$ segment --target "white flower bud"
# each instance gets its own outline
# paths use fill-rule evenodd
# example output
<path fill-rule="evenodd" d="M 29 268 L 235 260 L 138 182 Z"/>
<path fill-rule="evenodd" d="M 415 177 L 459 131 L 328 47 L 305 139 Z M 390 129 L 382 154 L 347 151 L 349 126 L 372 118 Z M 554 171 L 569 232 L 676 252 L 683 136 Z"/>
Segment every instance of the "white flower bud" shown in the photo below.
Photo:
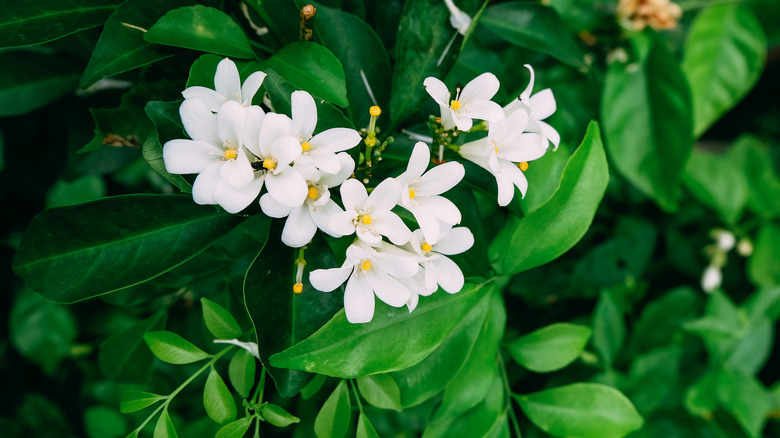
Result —
<path fill-rule="evenodd" d="M 722 250 L 727 252 L 734 248 L 736 241 L 734 234 L 728 231 L 722 231 L 718 233 L 716 238 L 718 247 Z"/>
<path fill-rule="evenodd" d="M 709 265 L 704 271 L 702 276 L 701 283 L 702 289 L 706 292 L 711 292 L 718 288 L 722 282 L 722 274 L 721 270 L 717 266 Z"/>
<path fill-rule="evenodd" d="M 736 250 L 738 254 L 744 257 L 749 257 L 753 252 L 753 245 L 751 241 L 747 238 L 743 238 L 738 242 Z"/>

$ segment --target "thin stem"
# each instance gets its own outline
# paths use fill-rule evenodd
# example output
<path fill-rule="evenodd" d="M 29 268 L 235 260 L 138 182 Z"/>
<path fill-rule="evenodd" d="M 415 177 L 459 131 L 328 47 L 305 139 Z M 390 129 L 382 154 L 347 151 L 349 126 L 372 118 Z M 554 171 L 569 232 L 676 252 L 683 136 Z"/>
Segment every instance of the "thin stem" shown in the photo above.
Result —
<path fill-rule="evenodd" d="M 505 400 L 507 404 L 509 417 L 512 424 L 515 435 L 519 438 L 522 437 L 520 430 L 518 421 L 513 408 L 511 395 L 512 393 L 509 384 L 508 377 L 501 352 L 498 349 L 497 354 L 497 358 L 503 381 L 505 393 Z"/>
<path fill-rule="evenodd" d="M 354 394 L 361 414 L 364 414 L 363 409 L 362 403 L 361 403 L 359 394 L 352 379 L 348 379 L 348 383 L 349 385 L 352 389 Z"/>
<path fill-rule="evenodd" d="M 253 397 L 253 403 L 258 404 L 263 400 L 264 393 L 264 389 L 266 377 L 266 371 L 265 367 L 261 367 L 261 374 L 255 394 Z"/>
<path fill-rule="evenodd" d="M 229 351 L 235 347 L 231 345 L 212 356 L 212 358 L 197 371 L 171 393 L 167 397 L 167 399 L 164 403 L 165 407 L 171 402 L 173 398 L 204 371 L 209 368 L 213 367 L 213 364 L 220 358 Z"/>
<path fill-rule="evenodd" d="M 153 413 L 149 415 L 146 419 L 139 427 L 134 430 L 139 433 L 141 433 L 140 432 L 158 412 L 166 406 L 166 404 L 164 403 L 158 406 Z"/>
<path fill-rule="evenodd" d="M 260 423 L 260 419 L 259 415 L 257 416 L 255 416 L 255 423 L 254 438 L 259 438 Z"/>

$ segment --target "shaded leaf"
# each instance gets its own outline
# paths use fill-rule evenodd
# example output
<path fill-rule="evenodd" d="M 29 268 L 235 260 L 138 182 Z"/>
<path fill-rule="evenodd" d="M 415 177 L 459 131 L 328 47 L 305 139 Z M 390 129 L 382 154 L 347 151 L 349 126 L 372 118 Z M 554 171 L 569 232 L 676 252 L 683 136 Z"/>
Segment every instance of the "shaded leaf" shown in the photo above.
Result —
<path fill-rule="evenodd" d="M 167 172 L 163 157 L 163 145 L 166 141 L 178 138 L 184 138 L 183 127 L 178 114 L 181 101 L 172 102 L 150 101 L 145 108 L 145 112 L 153 123 L 155 129 L 147 138 L 143 145 L 142 153 L 144 158 L 154 170 L 175 186 L 185 193 L 191 193 L 192 185 L 180 175 Z"/>
<path fill-rule="evenodd" d="M 20 115 L 25 114 L 42 107 L 72 92 L 76 89 L 82 66 L 70 60 L 52 55 L 32 52 L 5 51 L 0 54 L 0 65 L 14 67 L 0 69 L 0 117 Z"/>
<path fill-rule="evenodd" d="M 683 175 L 683 182 L 697 200 L 714 209 L 719 216 L 726 224 L 733 225 L 737 223 L 748 200 L 749 194 L 749 189 L 745 174 L 727 156 L 719 156 L 694 149 L 691 155 Z"/>
<path fill-rule="evenodd" d="M 164 409 L 159 417 L 154 430 L 153 438 L 177 438 L 178 436 L 176 432 L 170 417 L 168 413 L 167 409 Z"/>
<path fill-rule="evenodd" d="M 100 344 L 98 355 L 98 363 L 104 375 L 121 382 L 138 383 L 146 381 L 151 371 L 153 357 L 143 340 L 144 334 L 149 331 L 162 330 L 165 325 L 167 313 L 163 311 L 155 314 L 135 324 L 127 329 L 113 335 Z"/>
<path fill-rule="evenodd" d="M 233 422 L 227 424 L 220 428 L 215 437 L 216 438 L 243 438 L 245 433 L 248 431 L 253 421 L 253 417 L 245 417 L 237 420 Z"/>
<path fill-rule="evenodd" d="M 626 331 L 622 313 L 609 292 L 602 292 L 593 315 L 593 345 L 599 353 L 607 368 L 611 368 L 615 358 L 622 347 Z"/>
<path fill-rule="evenodd" d="M 763 287 L 767 287 L 776 285 L 780 285 L 780 265 L 777 263 L 780 258 L 780 226 L 769 223 L 760 228 L 755 244 L 755 250 L 748 263 L 748 273 L 753 283 Z"/>

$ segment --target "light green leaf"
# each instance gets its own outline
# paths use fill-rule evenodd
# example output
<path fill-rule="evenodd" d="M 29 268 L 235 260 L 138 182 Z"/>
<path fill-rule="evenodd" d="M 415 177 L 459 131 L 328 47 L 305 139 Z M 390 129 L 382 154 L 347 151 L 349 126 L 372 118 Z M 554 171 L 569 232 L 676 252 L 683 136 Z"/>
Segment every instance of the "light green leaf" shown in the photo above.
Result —
<path fill-rule="evenodd" d="M 594 346 L 599 353 L 607 368 L 611 368 L 614 360 L 621 348 L 625 337 L 626 330 L 623 318 L 622 313 L 609 292 L 602 292 L 593 315 L 593 342 Z"/>
<path fill-rule="evenodd" d="M 301 422 L 299 418 L 289 413 L 281 407 L 277 405 L 269 403 L 267 403 L 259 410 L 267 422 L 277 427 L 285 427 L 292 424 Z"/>
<path fill-rule="evenodd" d="M 212 365 L 204 388 L 203 403 L 209 417 L 216 422 L 223 425 L 232 422 L 236 419 L 237 411 L 236 405 L 231 393 L 217 372 Z"/>
<path fill-rule="evenodd" d="M 560 179 L 566 164 L 571 154 L 570 148 L 565 144 L 561 143 L 556 151 L 550 151 L 540 158 L 529 163 L 529 168 L 524 173 L 531 189 L 527 191 L 526 196 L 519 200 L 520 205 L 524 214 L 529 214 L 545 204 L 554 194 L 558 188 L 560 183 Z"/>
<path fill-rule="evenodd" d="M 391 375 L 385 374 L 376 374 L 357 379 L 358 388 L 362 396 L 372 405 L 382 409 L 392 409 L 400 412 L 402 409 L 400 388 Z"/>
<path fill-rule="evenodd" d="M 0 69 L 0 117 L 20 115 L 28 113 L 36 109 L 43 107 L 75 90 L 78 84 L 78 79 L 82 68 L 79 64 L 67 59 L 35 52 L 5 51 L 0 54 L 0 65 L 14 67 Z"/>
<path fill-rule="evenodd" d="M 750 9 L 737 3 L 727 3 L 710 6 L 699 13 L 690 28 L 685 44 L 682 68 L 688 78 L 693 98 L 694 122 L 694 132 L 697 137 L 704 133 L 714 122 L 737 103 L 755 84 L 760 76 L 766 59 L 767 45 L 765 36 L 760 24 Z"/>
<path fill-rule="evenodd" d="M 210 355 L 175 333 L 167 331 L 153 331 L 144 334 L 144 339 L 152 352 L 159 359 L 172 364 L 186 364 L 202 360 L 210 357 Z"/>
<path fill-rule="evenodd" d="M 683 175 L 683 182 L 697 200 L 714 209 L 721 219 L 728 225 L 736 225 L 749 198 L 749 189 L 746 177 L 741 168 L 737 167 L 731 159 L 725 156 L 720 156 L 694 149 L 691 155 Z"/>
<path fill-rule="evenodd" d="M 356 434 L 356 438 L 380 438 L 378 434 L 371 423 L 368 418 L 362 411 L 359 415 L 359 417 Z"/>
<path fill-rule="evenodd" d="M 344 71 L 342 65 L 329 49 L 313 42 L 296 42 L 286 46 L 262 64 L 275 71 L 296 88 L 305 90 L 314 95 L 322 98 L 341 107 L 346 107 L 350 104 L 347 99 L 347 88 Z"/>
<path fill-rule="evenodd" d="M 123 393 L 120 408 L 120 412 L 125 413 L 132 413 L 143 409 L 154 404 L 158 401 L 166 399 L 167 397 L 151 393 L 133 390 L 128 390 Z"/>
<path fill-rule="evenodd" d="M 229 363 L 228 373 L 230 381 L 233 386 L 240 395 L 245 398 L 249 397 L 250 392 L 254 384 L 256 369 L 256 361 L 254 356 L 245 349 L 239 349 Z"/>
<path fill-rule="evenodd" d="M 325 402 L 315 419 L 314 428 L 317 437 L 322 438 L 343 438 L 349 426 L 351 415 L 351 405 L 346 380 L 342 380 Z"/>
<path fill-rule="evenodd" d="M 780 265 L 777 260 L 780 260 L 780 226 L 770 223 L 768 223 L 761 228 L 756 239 L 754 253 L 750 258 L 748 264 L 748 273 L 754 284 L 764 287 L 780 285 Z"/>
<path fill-rule="evenodd" d="M 164 409 L 159 418 L 155 426 L 153 438 L 179 438 L 176 432 L 170 417 L 168 413 L 167 409 Z"/>
<path fill-rule="evenodd" d="M 574 39 L 566 30 L 566 26 L 553 8 L 545 5 L 531 2 L 515 1 L 495 5 L 487 8 L 479 22 L 498 36 L 511 43 L 527 49 L 541 52 L 551 56 L 567 64 L 579 69 L 587 68 L 582 52 L 577 45 Z"/>
<path fill-rule="evenodd" d="M 245 434 L 249 429 L 253 421 L 253 417 L 245 417 L 237 420 L 233 422 L 227 424 L 220 428 L 215 437 L 216 438 L 243 438 Z"/>
<path fill-rule="evenodd" d="M 507 348 L 514 359 L 522 366 L 532 371 L 545 373 L 563 368 L 580 356 L 586 345 L 592 333 L 591 329 L 585 326 L 565 323 L 557 323 L 537 330 L 514 340 L 508 344 Z"/>
<path fill-rule="evenodd" d="M 739 137 L 730 148 L 727 155 L 741 171 L 742 175 L 747 179 L 749 190 L 748 208 L 756 214 L 773 217 L 780 215 L 780 178 L 774 168 L 772 155 L 766 144 L 756 137 L 750 134 L 744 134 Z"/>
<path fill-rule="evenodd" d="M 559 187 L 550 200 L 530 214 L 521 219 L 512 216 L 507 224 L 489 246 L 491 262 L 498 273 L 509 276 L 549 262 L 560 256 L 576 244 L 589 228 L 606 188 L 609 176 L 606 159 L 597 122 L 591 122 L 582 143 L 566 164 Z"/>
<path fill-rule="evenodd" d="M 142 37 L 147 42 L 208 52 L 230 57 L 241 58 L 253 58 L 253 52 L 246 34 L 237 23 L 226 14 L 218 9 L 201 5 L 194 5 L 171 10 L 154 23 Z"/>
<path fill-rule="evenodd" d="M 543 391 L 527 395 L 514 396 L 524 412 L 533 423 L 546 432 L 557 437 L 588 438 L 620 438 L 642 427 L 643 420 L 629 400 L 618 390 L 603 385 L 590 383 L 577 383 Z"/>
<path fill-rule="evenodd" d="M 678 183 L 693 146 L 693 120 L 690 93 L 688 85 L 676 59 L 666 47 L 666 42 L 658 37 L 639 35 L 632 40 L 637 47 L 638 59 L 629 63 L 614 62 L 609 66 L 604 83 L 601 112 L 608 152 L 618 171 L 641 191 L 651 198 L 664 210 L 673 212 L 677 207 L 677 197 Z"/>
<path fill-rule="evenodd" d="M 201 300 L 203 311 L 203 317 L 208 330 L 218 339 L 234 339 L 240 337 L 243 333 L 235 318 L 225 308 L 214 302 L 204 297 Z"/>
<path fill-rule="evenodd" d="M 154 358 L 150 352 L 143 340 L 143 335 L 149 331 L 160 330 L 164 328 L 167 317 L 166 311 L 160 311 L 122 331 L 116 333 L 101 343 L 98 352 L 98 364 L 104 375 L 121 382 L 136 383 L 141 383 L 147 380 L 151 370 Z"/>

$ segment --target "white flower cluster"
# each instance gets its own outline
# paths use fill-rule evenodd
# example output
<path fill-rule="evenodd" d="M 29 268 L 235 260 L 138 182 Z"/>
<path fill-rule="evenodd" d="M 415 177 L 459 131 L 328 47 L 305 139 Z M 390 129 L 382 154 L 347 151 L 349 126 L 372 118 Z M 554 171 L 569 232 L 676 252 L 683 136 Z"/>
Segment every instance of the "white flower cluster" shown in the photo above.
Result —
<path fill-rule="evenodd" d="M 515 186 L 525 195 L 528 183 L 523 173 L 530 161 L 543 157 L 551 142 L 556 149 L 560 140 L 558 132 L 543 120 L 555 113 L 556 105 L 552 90 L 546 89 L 531 95 L 534 83 L 534 72 L 530 65 L 525 65 L 532 75 L 527 87 L 518 97 L 503 108 L 491 100 L 499 88 L 499 81 L 492 73 L 484 73 L 470 82 L 451 99 L 451 95 L 445 84 L 435 77 L 428 77 L 424 82 L 427 92 L 440 106 L 442 127 L 446 130 L 469 131 L 473 126 L 473 119 L 485 120 L 490 128 L 487 137 L 461 145 L 459 151 L 462 156 L 487 170 L 496 178 L 498 189 L 498 205 L 505 206 L 510 203 L 514 195 Z"/>

